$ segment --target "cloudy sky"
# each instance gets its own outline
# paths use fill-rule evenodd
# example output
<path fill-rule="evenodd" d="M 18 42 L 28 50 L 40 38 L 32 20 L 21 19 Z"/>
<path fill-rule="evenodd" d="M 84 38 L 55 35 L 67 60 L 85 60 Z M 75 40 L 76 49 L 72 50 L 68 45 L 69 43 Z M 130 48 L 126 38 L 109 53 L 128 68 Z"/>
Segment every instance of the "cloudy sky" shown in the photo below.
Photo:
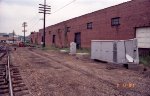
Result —
<path fill-rule="evenodd" d="M 21 35 L 23 35 L 22 29 L 23 30 L 22 24 L 23 22 L 27 22 L 27 26 L 28 25 L 26 29 L 27 29 L 26 35 L 29 35 L 31 31 L 37 31 L 43 27 L 43 22 L 41 19 L 43 18 L 43 14 L 39 14 L 38 11 L 39 4 L 43 4 L 44 0 L 0 0 L 0 33 L 9 33 L 13 31 L 14 30 L 16 34 Z M 47 15 L 46 22 L 46 26 L 52 25 L 65 20 L 69 19 L 85 14 L 98 10 L 115 5 L 125 2 L 129 1 L 131 0 L 47 0 L 47 5 L 50 5 L 51 7 L 51 14 L 49 15 Z M 65 6 L 67 7 L 64 7 Z"/>

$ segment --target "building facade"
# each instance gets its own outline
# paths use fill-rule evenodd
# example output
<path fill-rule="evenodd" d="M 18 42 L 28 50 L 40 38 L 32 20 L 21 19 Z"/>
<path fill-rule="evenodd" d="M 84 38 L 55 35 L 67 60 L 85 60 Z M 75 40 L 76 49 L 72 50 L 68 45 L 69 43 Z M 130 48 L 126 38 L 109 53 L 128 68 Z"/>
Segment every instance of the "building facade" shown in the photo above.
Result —
<path fill-rule="evenodd" d="M 139 38 L 139 45 L 140 44 L 148 44 L 148 48 L 150 48 L 150 38 L 150 0 L 134 0 L 127 2 L 114 6 L 110 7 L 100 10 L 78 17 L 68 20 L 59 23 L 51 26 L 46 27 L 46 44 L 47 46 L 52 45 L 54 45 L 58 47 L 68 47 L 71 41 L 72 42 L 76 42 L 78 48 L 90 48 L 91 44 L 91 40 L 124 40 L 128 39 Z M 40 29 L 39 32 L 32 32 L 31 37 L 32 43 L 41 44 L 42 41 L 43 31 L 44 30 Z M 147 30 L 146 36 L 149 36 L 149 37 L 142 37 L 146 39 L 147 40 L 143 42 L 141 38 L 140 40 L 141 37 L 138 37 L 137 32 L 137 28 L 139 31 L 139 28 L 144 28 L 141 30 Z"/>

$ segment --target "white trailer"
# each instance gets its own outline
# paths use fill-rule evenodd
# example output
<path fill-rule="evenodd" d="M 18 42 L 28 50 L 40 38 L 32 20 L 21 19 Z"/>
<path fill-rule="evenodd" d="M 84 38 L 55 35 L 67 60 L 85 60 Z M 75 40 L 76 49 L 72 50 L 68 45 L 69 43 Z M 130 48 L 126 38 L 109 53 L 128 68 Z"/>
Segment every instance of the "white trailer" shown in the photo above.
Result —
<path fill-rule="evenodd" d="M 91 59 L 95 59 L 108 62 L 120 64 L 125 64 L 130 63 L 135 64 L 139 64 L 139 57 L 138 53 L 137 40 L 135 39 L 130 39 L 128 40 L 92 40 L 91 43 Z"/>

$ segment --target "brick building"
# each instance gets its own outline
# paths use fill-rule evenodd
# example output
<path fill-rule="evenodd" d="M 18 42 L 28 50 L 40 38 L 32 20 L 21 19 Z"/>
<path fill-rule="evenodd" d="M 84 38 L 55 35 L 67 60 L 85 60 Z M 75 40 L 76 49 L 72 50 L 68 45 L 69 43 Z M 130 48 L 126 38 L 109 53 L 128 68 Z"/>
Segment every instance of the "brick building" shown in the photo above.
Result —
<path fill-rule="evenodd" d="M 41 31 L 37 32 L 31 32 L 30 37 L 30 42 L 34 44 L 41 44 L 42 40 L 42 36 L 43 32 Z"/>
<path fill-rule="evenodd" d="M 51 26 L 46 27 L 46 45 L 54 45 L 58 47 L 64 47 L 69 46 L 70 42 L 76 41 L 75 42 L 77 43 L 77 47 L 88 48 L 90 48 L 91 44 L 91 40 L 121 40 L 126 39 L 139 38 L 137 34 L 137 30 L 143 28 L 142 30 L 147 30 L 148 37 L 143 37 L 146 38 L 148 42 L 145 43 L 149 44 L 146 48 L 150 48 L 150 40 L 150 35 L 150 0 L 134 0 L 127 2 L 114 6 L 110 7 L 100 10 L 78 17 L 68 20 L 59 23 Z M 31 37 L 33 43 L 41 44 L 40 43 L 42 39 L 42 34 L 43 30 L 41 29 L 40 28 L 39 32 L 32 32 Z M 141 39 L 137 42 L 139 42 L 139 45 L 142 41 Z"/>

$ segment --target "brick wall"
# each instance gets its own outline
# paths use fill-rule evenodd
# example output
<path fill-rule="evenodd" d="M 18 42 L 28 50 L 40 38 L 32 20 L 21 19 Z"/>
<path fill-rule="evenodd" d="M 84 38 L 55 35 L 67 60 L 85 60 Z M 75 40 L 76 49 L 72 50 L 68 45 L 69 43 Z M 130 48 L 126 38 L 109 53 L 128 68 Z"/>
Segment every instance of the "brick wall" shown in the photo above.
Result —
<path fill-rule="evenodd" d="M 117 40 L 126 39 L 130 39 L 135 38 L 135 28 L 138 27 L 150 26 L 150 0 L 134 0 L 114 6 L 100 10 L 94 12 L 78 17 L 50 26 L 46 28 L 46 45 L 52 45 L 52 38 L 54 34 L 56 36 L 55 45 L 59 47 L 69 46 L 70 42 L 73 42 L 75 37 L 75 33 L 80 32 L 81 34 L 81 47 L 84 47 L 89 48 L 91 45 L 91 40 L 104 40 L 108 39 L 110 40 L 114 40 L 119 39 Z M 117 27 L 112 27 L 111 24 L 111 18 L 115 18 L 113 17 L 120 17 L 120 25 Z M 88 22 L 92 22 L 93 24 L 93 28 L 91 29 L 87 29 L 87 24 Z M 66 36 L 65 34 L 66 30 L 66 27 L 70 27 L 70 32 L 67 32 Z M 40 33 L 42 33 L 42 29 L 41 28 Z M 38 38 L 41 38 L 39 35 Z M 40 39 L 38 39 L 38 43 Z M 59 33 L 58 31 L 59 29 Z"/>

